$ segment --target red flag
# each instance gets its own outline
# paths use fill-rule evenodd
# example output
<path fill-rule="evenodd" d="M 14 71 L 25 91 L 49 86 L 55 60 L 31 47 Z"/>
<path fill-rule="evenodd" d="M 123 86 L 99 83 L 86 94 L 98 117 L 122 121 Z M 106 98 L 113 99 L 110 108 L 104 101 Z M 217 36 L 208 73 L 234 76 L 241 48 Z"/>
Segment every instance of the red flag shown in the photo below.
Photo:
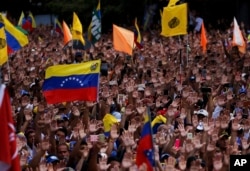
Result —
<path fill-rule="evenodd" d="M 0 85 L 0 123 L 1 127 L 0 132 L 1 137 L 0 146 L 0 170 L 3 171 L 19 171 L 21 170 L 20 166 L 20 162 L 16 145 L 16 139 L 15 128 L 13 122 L 11 111 L 10 98 L 8 94 L 7 90 L 4 85 Z"/>

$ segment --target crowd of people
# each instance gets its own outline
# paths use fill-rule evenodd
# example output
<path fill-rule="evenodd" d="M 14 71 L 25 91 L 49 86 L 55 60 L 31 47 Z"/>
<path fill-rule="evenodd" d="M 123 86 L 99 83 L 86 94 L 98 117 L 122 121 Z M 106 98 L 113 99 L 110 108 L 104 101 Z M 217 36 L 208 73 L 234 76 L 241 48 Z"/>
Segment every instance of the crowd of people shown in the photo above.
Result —
<path fill-rule="evenodd" d="M 144 117 L 146 113 L 150 114 L 153 128 L 152 137 L 154 152 L 153 170 L 163 171 L 229 171 L 229 155 L 245 155 L 250 154 L 249 130 L 250 126 L 249 108 L 250 102 L 250 80 L 249 75 L 250 57 L 249 50 L 244 54 L 240 53 L 237 48 L 231 44 L 233 27 L 230 27 L 226 30 L 215 30 L 210 27 L 207 31 L 207 51 L 203 53 L 200 43 L 200 32 L 191 32 L 187 35 L 166 38 L 160 35 L 160 29 L 149 33 L 142 32 L 142 49 L 135 48 L 132 56 L 114 50 L 112 46 L 112 34 L 103 34 L 100 40 L 88 50 L 78 50 L 71 47 L 64 48 L 63 36 L 54 31 L 53 27 L 43 25 L 28 34 L 29 44 L 9 56 L 8 62 L 1 67 L 3 80 L 7 87 L 11 98 L 12 112 L 15 123 L 19 158 L 22 171 L 44 171 L 65 170 L 88 171 L 122 170 L 137 171 L 144 171 L 148 169 L 146 163 L 140 166 L 136 165 L 136 151 L 144 121 Z M 100 80 L 99 93 L 99 98 L 97 102 L 78 101 L 70 102 L 63 102 L 55 105 L 47 104 L 42 91 L 46 68 L 53 65 L 77 63 L 95 59 L 101 59 L 102 63 Z M 114 116 L 116 123 L 109 124 L 110 115 Z M 105 128 L 109 128 L 109 135 L 105 134 Z"/>

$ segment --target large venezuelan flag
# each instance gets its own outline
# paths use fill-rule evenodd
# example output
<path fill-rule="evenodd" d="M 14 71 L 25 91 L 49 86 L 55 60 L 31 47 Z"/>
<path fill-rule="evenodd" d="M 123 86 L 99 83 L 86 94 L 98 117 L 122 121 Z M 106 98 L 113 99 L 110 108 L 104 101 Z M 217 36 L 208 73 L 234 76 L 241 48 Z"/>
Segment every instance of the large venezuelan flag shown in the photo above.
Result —
<path fill-rule="evenodd" d="M 137 147 L 136 160 L 136 164 L 138 167 L 144 163 L 147 165 L 147 171 L 153 171 L 154 161 L 154 156 L 153 158 L 154 153 L 153 146 L 152 135 L 151 124 L 149 118 L 149 114 L 147 113 L 145 117 L 145 122 L 143 128 L 142 127 L 141 137 L 139 141 L 139 143 Z"/>
<path fill-rule="evenodd" d="M 43 93 L 46 99 L 47 103 L 52 104 L 73 101 L 77 100 L 90 101 L 97 101 L 98 96 L 99 78 L 101 62 L 100 60 L 95 60 L 87 62 L 78 64 L 60 65 L 52 66 L 47 69 L 45 75 L 45 80 L 42 89 L 43 89 Z"/>
<path fill-rule="evenodd" d="M 10 53 L 16 51 L 20 49 L 26 45 L 27 45 L 29 41 L 28 42 L 28 37 L 18 29 L 11 23 L 10 22 L 7 18 L 3 16 L 2 18 L 3 18 L 5 29 L 6 41 L 7 39 L 8 53 Z"/>

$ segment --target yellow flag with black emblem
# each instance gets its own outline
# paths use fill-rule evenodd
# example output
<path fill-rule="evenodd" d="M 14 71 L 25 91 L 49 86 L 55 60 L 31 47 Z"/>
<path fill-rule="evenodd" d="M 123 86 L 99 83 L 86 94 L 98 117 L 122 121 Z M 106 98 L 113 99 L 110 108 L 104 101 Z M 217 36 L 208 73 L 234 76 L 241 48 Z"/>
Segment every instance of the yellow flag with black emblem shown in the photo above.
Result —
<path fill-rule="evenodd" d="M 170 1 L 167 7 L 164 7 L 163 12 L 162 19 L 161 17 L 162 30 L 161 35 L 167 37 L 179 35 L 183 35 L 187 34 L 187 3 L 184 3 L 177 5 L 176 6 L 176 2 L 179 0 L 170 0 Z"/>
<path fill-rule="evenodd" d="M 1 66 L 8 60 L 8 56 L 7 47 L 6 38 L 4 26 L 4 22 L 1 13 L 0 15 L 0 66 Z"/>

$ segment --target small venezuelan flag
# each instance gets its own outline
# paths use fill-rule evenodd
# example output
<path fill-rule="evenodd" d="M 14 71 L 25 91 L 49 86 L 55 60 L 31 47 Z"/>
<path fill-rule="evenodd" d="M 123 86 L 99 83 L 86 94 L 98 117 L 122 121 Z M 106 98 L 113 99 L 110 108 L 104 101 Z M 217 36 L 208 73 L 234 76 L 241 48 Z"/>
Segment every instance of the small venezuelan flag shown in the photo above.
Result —
<path fill-rule="evenodd" d="M 45 75 L 45 80 L 42 89 L 43 89 L 43 93 L 46 99 L 47 103 L 52 104 L 73 101 L 77 100 L 90 101 L 97 101 L 98 95 L 99 84 L 99 80 L 101 61 L 99 60 L 95 60 L 87 62 L 78 64 L 60 65 L 52 66 L 47 69 Z"/>

